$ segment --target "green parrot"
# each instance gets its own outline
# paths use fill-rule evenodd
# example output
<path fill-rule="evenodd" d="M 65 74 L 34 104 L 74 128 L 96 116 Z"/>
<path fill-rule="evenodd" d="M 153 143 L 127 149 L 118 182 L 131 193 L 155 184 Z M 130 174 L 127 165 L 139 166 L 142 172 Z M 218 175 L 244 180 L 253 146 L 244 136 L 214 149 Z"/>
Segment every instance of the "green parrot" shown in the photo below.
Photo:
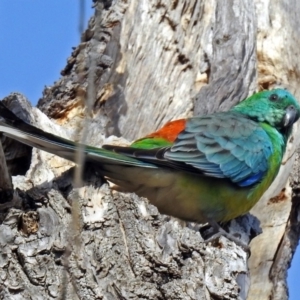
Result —
<path fill-rule="evenodd" d="M 145 197 L 163 213 L 188 221 L 213 224 L 230 220 L 246 213 L 253 207 L 270 185 L 278 173 L 286 147 L 294 123 L 299 119 L 300 107 L 295 98 L 288 91 L 281 89 L 258 92 L 241 102 L 228 111 L 169 122 L 161 129 L 134 142 L 128 147 L 106 145 L 101 148 L 83 146 L 85 162 L 94 164 L 102 175 L 120 187 L 123 191 L 134 192 L 138 195 Z M 79 144 L 43 131 L 24 122 L 16 116 L 0 102 L 0 132 L 13 139 L 75 162 L 75 152 L 78 148 Z"/>

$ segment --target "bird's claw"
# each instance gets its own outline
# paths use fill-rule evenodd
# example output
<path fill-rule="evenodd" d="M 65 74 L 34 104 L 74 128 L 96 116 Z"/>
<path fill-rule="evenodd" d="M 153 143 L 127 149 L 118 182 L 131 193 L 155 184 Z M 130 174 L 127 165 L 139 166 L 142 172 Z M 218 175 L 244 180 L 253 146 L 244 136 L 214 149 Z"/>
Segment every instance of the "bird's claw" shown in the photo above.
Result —
<path fill-rule="evenodd" d="M 221 228 L 221 231 L 218 232 L 213 234 L 213 235 L 203 241 L 206 243 L 211 243 L 215 242 L 222 236 L 226 237 L 229 240 L 235 243 L 236 245 L 241 247 L 244 251 L 248 253 L 248 257 L 250 257 L 251 251 L 249 246 L 241 240 L 233 235 L 227 232 Z"/>
<path fill-rule="evenodd" d="M 249 257 L 251 253 L 250 251 L 250 247 L 244 242 L 241 239 L 226 231 L 216 222 L 212 220 L 210 220 L 208 224 L 201 229 L 206 228 L 205 232 L 201 232 L 201 235 L 208 236 L 208 238 L 204 237 L 204 242 L 207 243 L 214 243 L 222 236 L 233 242 L 240 247 L 246 252 L 247 252 Z M 208 225 L 212 226 L 207 230 Z M 209 234 L 206 233 L 209 232 Z"/>

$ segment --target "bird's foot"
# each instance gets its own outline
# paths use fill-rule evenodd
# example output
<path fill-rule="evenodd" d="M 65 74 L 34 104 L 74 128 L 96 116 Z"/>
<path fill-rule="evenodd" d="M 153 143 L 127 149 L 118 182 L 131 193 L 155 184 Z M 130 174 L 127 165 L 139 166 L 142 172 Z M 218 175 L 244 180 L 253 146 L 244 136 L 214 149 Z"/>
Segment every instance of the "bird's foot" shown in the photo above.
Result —
<path fill-rule="evenodd" d="M 213 228 L 213 233 L 209 237 L 205 239 L 205 243 L 214 242 L 218 240 L 221 236 L 224 236 L 225 237 L 239 246 L 246 252 L 250 255 L 250 247 L 244 242 L 239 238 L 230 233 L 229 233 L 222 228 L 217 222 L 213 221 L 209 221 L 210 226 Z"/>
<path fill-rule="evenodd" d="M 207 243 L 214 242 L 220 238 L 222 236 L 226 237 L 229 240 L 233 242 L 237 245 L 241 247 L 244 251 L 249 253 L 249 257 L 250 255 L 250 248 L 248 245 L 238 238 L 234 236 L 234 235 L 227 232 L 223 229 L 221 227 L 221 231 L 218 232 L 214 234 L 208 238 L 203 242 Z"/>

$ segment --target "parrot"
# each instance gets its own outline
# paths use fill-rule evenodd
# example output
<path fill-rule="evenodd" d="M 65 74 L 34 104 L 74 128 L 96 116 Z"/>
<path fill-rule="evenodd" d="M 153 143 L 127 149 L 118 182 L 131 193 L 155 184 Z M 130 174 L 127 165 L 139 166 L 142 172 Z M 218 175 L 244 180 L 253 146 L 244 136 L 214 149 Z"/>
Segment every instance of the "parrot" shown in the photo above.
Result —
<path fill-rule="evenodd" d="M 99 169 L 99 174 L 115 184 L 123 191 L 135 193 L 139 196 L 146 197 L 150 203 L 156 206 L 160 213 L 172 216 L 188 222 L 208 223 L 215 227 L 219 223 L 226 222 L 247 213 L 258 201 L 271 184 L 278 173 L 294 123 L 300 118 L 300 107 L 294 96 L 285 89 L 273 89 L 255 93 L 227 111 L 171 121 L 155 132 L 137 140 L 128 146 L 105 145 L 100 148 L 80 144 L 44 131 L 26 123 L 11 112 L 4 104 L 0 102 L 0 132 L 6 136 L 28 145 L 56 155 L 76 163 L 76 150 L 82 148 L 85 163 L 91 163 Z"/>

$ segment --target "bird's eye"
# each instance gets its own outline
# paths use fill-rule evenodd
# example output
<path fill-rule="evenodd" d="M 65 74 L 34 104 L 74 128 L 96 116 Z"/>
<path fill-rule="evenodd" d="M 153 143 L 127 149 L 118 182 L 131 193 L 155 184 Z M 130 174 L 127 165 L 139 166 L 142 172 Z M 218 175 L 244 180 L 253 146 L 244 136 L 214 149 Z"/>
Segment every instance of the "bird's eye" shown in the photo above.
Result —
<path fill-rule="evenodd" d="M 279 98 L 277 94 L 271 94 L 269 98 L 270 101 L 277 101 Z"/>

